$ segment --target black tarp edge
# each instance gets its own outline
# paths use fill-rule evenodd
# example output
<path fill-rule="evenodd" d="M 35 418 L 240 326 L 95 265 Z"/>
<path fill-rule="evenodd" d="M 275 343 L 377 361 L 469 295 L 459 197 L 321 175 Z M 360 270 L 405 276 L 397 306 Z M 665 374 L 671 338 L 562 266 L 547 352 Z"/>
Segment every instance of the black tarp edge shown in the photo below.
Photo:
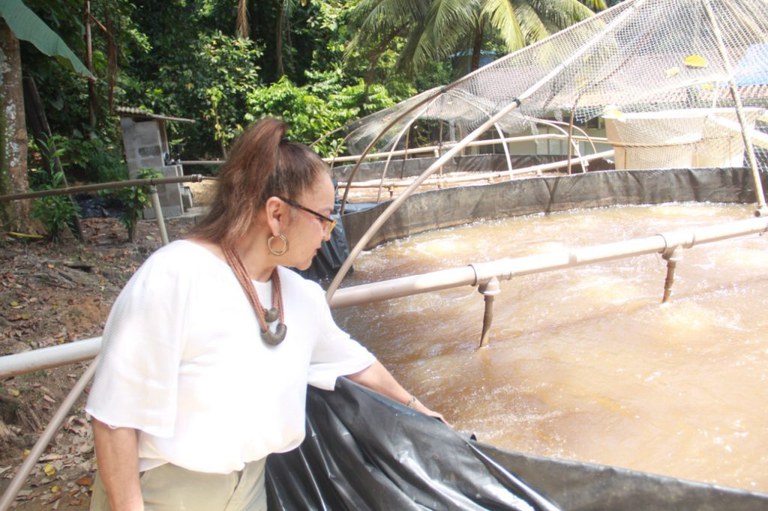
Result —
<path fill-rule="evenodd" d="M 534 456 L 501 450 L 472 440 L 439 422 L 344 379 L 340 379 L 334 393 L 309 387 L 307 399 L 307 437 L 301 446 L 291 452 L 270 456 L 267 465 L 267 484 L 270 510 L 469 510 L 543 510 L 560 509 L 574 511 L 601 510 L 694 510 L 763 511 L 768 509 L 768 495 L 678 479 L 614 467 Z"/>

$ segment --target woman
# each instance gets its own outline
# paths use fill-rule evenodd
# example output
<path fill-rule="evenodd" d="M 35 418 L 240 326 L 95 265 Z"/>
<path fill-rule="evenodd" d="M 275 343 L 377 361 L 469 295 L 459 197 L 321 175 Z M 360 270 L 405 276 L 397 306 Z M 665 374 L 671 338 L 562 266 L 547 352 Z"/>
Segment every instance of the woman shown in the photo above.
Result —
<path fill-rule="evenodd" d="M 368 351 L 335 326 L 321 288 L 284 267 L 308 268 L 323 239 L 328 239 L 335 223 L 330 217 L 336 195 L 325 163 L 306 146 L 285 140 L 286 124 L 267 118 L 247 130 L 235 144 L 219 174 L 217 194 L 208 216 L 192 230 L 189 239 L 176 241 L 154 253 L 133 276 L 116 300 L 104 331 L 101 359 L 86 409 L 91 416 L 99 472 L 90 509 L 132 510 L 149 509 L 265 510 L 264 465 L 267 454 L 294 449 L 303 440 L 306 384 L 330 390 L 342 375 L 429 415 L 441 418 L 408 393 Z"/>

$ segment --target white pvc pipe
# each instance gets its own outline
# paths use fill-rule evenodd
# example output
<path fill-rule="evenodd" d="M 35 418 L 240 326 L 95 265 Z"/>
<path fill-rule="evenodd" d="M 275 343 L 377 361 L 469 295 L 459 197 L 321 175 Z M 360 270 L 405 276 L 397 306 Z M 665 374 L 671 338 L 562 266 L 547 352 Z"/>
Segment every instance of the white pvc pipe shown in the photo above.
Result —
<path fill-rule="evenodd" d="M 517 276 L 556 270 L 593 263 L 653 253 L 662 253 L 675 247 L 690 248 L 696 245 L 724 240 L 735 237 L 768 232 L 768 217 L 756 217 L 729 223 L 712 225 L 692 230 L 679 230 L 647 237 L 599 245 L 574 248 L 516 258 L 505 258 L 489 262 L 475 263 L 466 266 L 339 289 L 329 301 L 330 307 L 339 308 L 469 285 L 476 286 L 495 278 L 508 280 Z M 95 357 L 101 347 L 101 337 L 0 357 L 0 378 L 12 376 L 86 360 Z"/>
<path fill-rule="evenodd" d="M 97 355 L 101 346 L 101 337 L 77 341 L 68 343 L 0 357 L 0 379 L 32 372 L 61 366 L 91 359 Z"/>
<path fill-rule="evenodd" d="M 97 361 L 93 361 L 86 369 L 57 410 L 33 448 L 29 453 L 0 499 L 0 511 L 8 511 L 12 506 L 17 495 L 22 488 L 25 481 L 59 428 L 95 373 Z"/>
<path fill-rule="evenodd" d="M 622 258 L 654 253 L 662 253 L 668 248 L 679 246 L 687 248 L 700 244 L 768 231 L 768 218 L 759 217 L 740 221 L 710 226 L 693 230 L 682 230 L 631 240 L 592 246 L 562 250 L 512 259 L 506 258 L 490 262 L 476 263 L 463 267 L 357 286 L 338 290 L 329 302 L 332 307 L 342 307 L 429 292 L 465 285 L 476 285 L 494 278 L 510 280 L 512 277 L 561 269 Z"/>

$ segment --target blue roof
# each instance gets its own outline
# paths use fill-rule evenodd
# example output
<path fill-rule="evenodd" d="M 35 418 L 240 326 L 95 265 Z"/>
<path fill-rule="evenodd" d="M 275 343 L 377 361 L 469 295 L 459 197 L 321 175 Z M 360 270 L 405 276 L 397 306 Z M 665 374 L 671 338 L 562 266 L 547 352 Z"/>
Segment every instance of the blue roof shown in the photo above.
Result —
<path fill-rule="evenodd" d="M 738 63 L 734 71 L 734 75 L 735 81 L 737 86 L 759 85 L 768 84 L 768 43 L 750 45 L 744 55 Z"/>

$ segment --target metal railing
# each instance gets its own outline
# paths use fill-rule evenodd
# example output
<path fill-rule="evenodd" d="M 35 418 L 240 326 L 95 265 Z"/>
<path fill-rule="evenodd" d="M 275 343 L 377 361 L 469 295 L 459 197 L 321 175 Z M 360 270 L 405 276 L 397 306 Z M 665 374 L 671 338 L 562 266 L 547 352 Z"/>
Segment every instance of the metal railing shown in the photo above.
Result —
<path fill-rule="evenodd" d="M 198 182 L 215 178 L 197 174 L 194 175 L 157 178 L 137 179 L 77 186 L 45 190 L 4 195 L 0 196 L 0 203 L 7 201 L 31 199 L 50 196 L 67 195 L 114 189 L 145 186 L 149 187 L 150 198 L 160 232 L 163 244 L 168 244 L 169 241 L 162 208 L 156 186 L 168 184 L 176 184 L 190 182 Z"/>
<path fill-rule="evenodd" d="M 382 152 L 370 153 L 364 157 L 368 160 L 378 160 L 397 156 L 406 157 L 416 155 L 432 155 L 436 157 L 440 156 L 442 152 L 457 145 L 457 142 L 447 142 L 440 145 L 434 145 Z M 556 133 L 544 133 L 544 134 L 488 139 L 478 140 L 466 145 L 469 147 L 482 147 L 492 145 L 528 142 L 536 142 L 546 140 L 569 140 L 568 135 Z M 348 156 L 324 157 L 323 161 L 332 165 L 339 163 L 356 163 L 362 155 L 350 155 Z M 182 160 L 179 164 L 191 166 L 209 165 L 216 166 L 223 165 L 226 160 Z M 569 138 L 576 142 L 588 142 L 594 147 L 595 142 L 605 144 L 609 141 L 604 137 L 575 136 Z"/>

